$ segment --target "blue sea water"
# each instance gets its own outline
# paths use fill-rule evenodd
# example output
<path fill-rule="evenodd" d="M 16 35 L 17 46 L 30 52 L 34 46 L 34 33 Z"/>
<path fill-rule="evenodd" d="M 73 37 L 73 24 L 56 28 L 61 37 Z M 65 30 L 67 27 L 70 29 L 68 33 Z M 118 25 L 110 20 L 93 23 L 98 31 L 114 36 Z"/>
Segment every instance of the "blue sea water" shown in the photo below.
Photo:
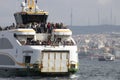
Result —
<path fill-rule="evenodd" d="M 98 25 L 96 26 L 69 26 L 69 28 L 73 31 L 73 35 L 84 34 L 95 34 L 98 33 L 96 34 L 103 33 L 107 33 L 116 32 L 120 32 L 120 26 L 119 25 L 115 26 L 117 25 Z"/>

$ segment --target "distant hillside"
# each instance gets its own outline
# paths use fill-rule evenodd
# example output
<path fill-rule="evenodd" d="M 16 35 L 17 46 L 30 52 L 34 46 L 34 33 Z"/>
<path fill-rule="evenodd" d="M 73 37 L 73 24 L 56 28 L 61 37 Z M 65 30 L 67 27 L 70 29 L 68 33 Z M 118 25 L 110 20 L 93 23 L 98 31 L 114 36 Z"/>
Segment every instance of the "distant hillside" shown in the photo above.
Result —
<path fill-rule="evenodd" d="M 120 32 L 120 25 L 91 25 L 89 26 L 69 26 L 69 28 L 73 31 L 73 35 L 82 34 L 90 34 L 103 33 L 117 32 Z"/>

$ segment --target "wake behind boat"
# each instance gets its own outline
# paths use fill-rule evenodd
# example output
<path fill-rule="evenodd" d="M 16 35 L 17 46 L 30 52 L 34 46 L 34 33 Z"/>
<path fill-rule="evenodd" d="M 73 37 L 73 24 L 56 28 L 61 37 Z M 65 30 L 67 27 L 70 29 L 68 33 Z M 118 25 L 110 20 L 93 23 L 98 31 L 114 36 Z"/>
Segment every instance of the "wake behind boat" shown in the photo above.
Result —
<path fill-rule="evenodd" d="M 75 73 L 78 69 L 78 59 L 77 46 L 73 38 L 72 37 L 72 31 L 65 26 L 64 27 L 63 23 L 47 23 L 48 12 L 46 12 L 42 10 L 40 10 L 36 4 L 37 4 L 37 1 L 31 0 L 25 0 L 25 2 L 22 2 L 21 7 L 22 7 L 22 11 L 14 14 L 16 22 L 16 27 L 14 23 L 11 27 L 6 27 L 5 30 L 0 31 L 0 71 L 2 71 L 8 75 L 23 75 L 21 76 L 28 75 L 38 75 L 40 76 L 46 74 L 50 75 L 53 74 L 57 74 L 59 75 L 64 74 L 68 74 Z"/>

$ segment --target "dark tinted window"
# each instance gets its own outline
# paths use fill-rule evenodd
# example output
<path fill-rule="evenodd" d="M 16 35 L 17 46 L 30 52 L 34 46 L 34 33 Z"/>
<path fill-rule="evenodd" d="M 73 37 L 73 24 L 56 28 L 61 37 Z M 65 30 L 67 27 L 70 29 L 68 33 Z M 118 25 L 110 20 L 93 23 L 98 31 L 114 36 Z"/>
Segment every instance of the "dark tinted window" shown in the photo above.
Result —
<path fill-rule="evenodd" d="M 13 49 L 13 47 L 9 40 L 6 38 L 0 38 L 0 49 Z"/>

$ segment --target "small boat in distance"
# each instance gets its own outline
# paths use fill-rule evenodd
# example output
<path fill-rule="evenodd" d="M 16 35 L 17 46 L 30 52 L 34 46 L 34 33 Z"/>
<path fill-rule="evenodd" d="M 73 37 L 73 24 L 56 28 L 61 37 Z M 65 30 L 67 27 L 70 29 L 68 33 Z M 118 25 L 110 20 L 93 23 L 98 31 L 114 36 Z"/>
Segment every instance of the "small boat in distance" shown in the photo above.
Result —
<path fill-rule="evenodd" d="M 115 56 L 110 53 L 105 53 L 101 54 L 98 58 L 99 61 L 114 61 L 115 60 Z"/>

